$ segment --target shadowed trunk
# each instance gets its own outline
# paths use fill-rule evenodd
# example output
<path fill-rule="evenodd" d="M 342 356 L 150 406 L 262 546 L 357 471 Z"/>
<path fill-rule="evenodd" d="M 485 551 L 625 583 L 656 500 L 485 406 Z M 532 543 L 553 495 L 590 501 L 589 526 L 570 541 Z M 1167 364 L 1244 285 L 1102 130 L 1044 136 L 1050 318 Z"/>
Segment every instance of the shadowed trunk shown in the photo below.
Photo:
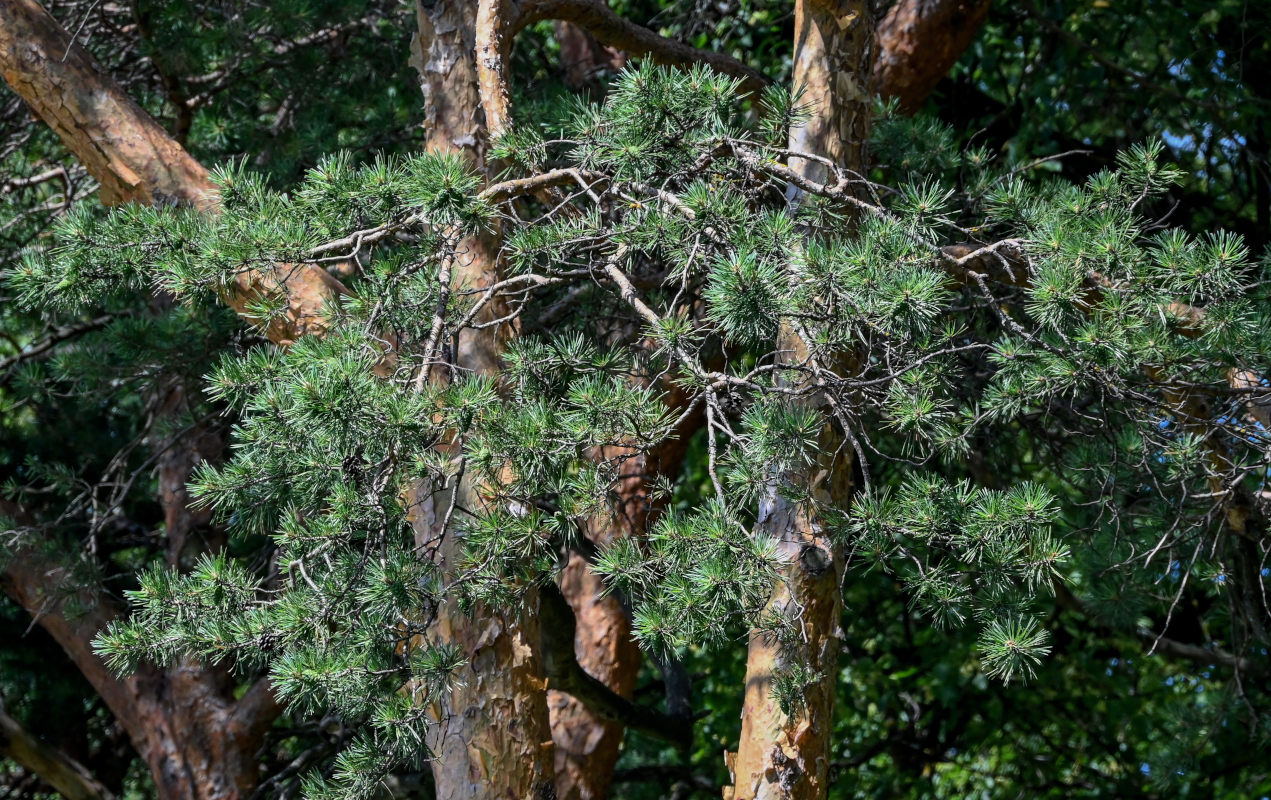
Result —
<path fill-rule="evenodd" d="M 916 111 L 974 40 L 988 15 L 993 0 L 899 0 L 876 25 L 876 59 L 873 66 L 874 90 L 884 98 L 896 98 L 906 112 Z"/>
<path fill-rule="evenodd" d="M 260 681 L 240 699 L 235 699 L 236 686 L 224 671 L 187 663 L 164 671 L 146 666 L 126 679 L 116 679 L 92 651 L 92 638 L 118 613 L 106 597 L 86 588 L 78 590 L 87 614 L 65 614 L 60 601 L 63 584 L 74 585 L 64 566 L 31 549 L 19 549 L 3 571 L 5 590 L 51 634 L 106 702 L 151 770 L 160 798 L 247 798 L 258 783 L 258 753 L 264 734 L 280 712 L 265 681 Z M 219 203 L 207 172 L 95 64 L 93 60 L 42 7 L 30 0 L 10 0 L 0 5 L 0 68 L 9 84 L 52 129 L 101 184 L 100 198 L 108 205 L 130 202 L 150 203 L 167 197 L 214 214 Z M 225 300 L 245 317 L 248 304 L 263 295 L 286 290 L 290 300 L 287 312 L 267 327 L 269 338 L 284 345 L 307 332 L 321 331 L 320 306 L 342 287 L 322 270 L 310 267 L 272 272 L 255 271 L 239 275 Z M 166 446 L 157 462 L 170 564 L 177 565 L 188 552 L 191 535 L 206 522 L 206 515 L 188 510 L 185 484 L 194 465 L 219 451 L 219 438 L 200 427 L 178 444 Z M 160 389 L 155 412 L 161 417 L 177 413 L 183 404 L 182 386 L 168 385 Z M 171 298 L 155 297 L 155 308 L 167 307 Z"/>
<path fill-rule="evenodd" d="M 759 508 L 757 529 L 777 539 L 787 563 L 780 583 L 769 603 L 769 610 L 791 621 L 796 633 L 781 644 L 764 635 L 752 634 L 749 648 L 739 750 L 728 759 L 735 784 L 723 793 L 732 800 L 814 800 L 827 797 L 839 635 L 841 554 L 835 551 L 808 505 L 789 502 L 777 489 L 784 479 L 809 485 L 817 505 L 845 504 L 851 489 L 851 463 L 840 433 L 827 423 L 818 440 L 818 457 L 805 476 L 775 475 Z M 797 0 L 795 24 L 794 84 L 803 87 L 813 118 L 790 134 L 790 149 L 824 157 L 859 173 L 864 167 L 872 91 L 870 87 L 874 27 L 868 0 Z M 774 677 L 792 665 L 802 665 L 812 672 L 802 692 L 803 706 L 784 712 L 773 697 Z M 808 350 L 794 323 L 786 323 L 778 337 L 779 359 L 791 365 L 824 356 Z M 823 179 L 824 166 L 802 159 L 791 159 L 791 166 L 810 178 Z M 806 402 L 820 407 L 827 400 L 813 393 Z"/>
<path fill-rule="evenodd" d="M 263 679 L 257 683 L 240 699 L 235 699 L 235 685 L 226 672 L 186 663 L 164 671 L 147 666 L 125 679 L 116 679 L 92 650 L 92 638 L 117 614 L 106 597 L 90 589 L 79 589 L 74 614 L 64 611 L 63 585 L 74 580 L 61 564 L 26 547 L 13 554 L 0 578 L 6 593 L 30 613 L 60 645 L 111 710 L 150 769 L 161 800 L 235 800 L 248 797 L 257 784 L 259 767 L 257 755 L 266 731 L 280 711 Z M 6 505 L 5 515 L 21 518 L 21 511 Z"/>
<path fill-rule="evenodd" d="M 576 617 L 575 652 L 580 667 L 624 698 L 630 698 L 635 689 L 642 655 L 632 637 L 629 615 L 615 595 L 600 596 L 606 588 L 581 555 L 573 553 L 560 579 L 560 589 Z M 626 728 L 622 723 L 601 717 L 575 698 L 562 692 L 549 691 L 552 733 L 556 746 L 557 785 L 561 800 L 596 800 L 607 797 Z M 618 511 L 612 519 L 592 519 L 587 533 L 594 544 L 603 546 L 617 538 L 641 534 L 657 510 L 648 494 L 654 475 L 676 476 L 687 448 L 687 431 L 682 431 L 648 454 L 627 459 L 620 469 Z M 610 447 L 597 454 L 597 458 L 608 459 L 622 455 L 622 449 Z"/>
<path fill-rule="evenodd" d="M 553 34 L 560 48 L 561 65 L 566 84 L 575 89 L 583 88 L 595 82 L 597 77 L 605 71 L 618 71 L 626 65 L 627 58 L 624 52 L 601 43 L 585 29 L 572 23 L 558 20 L 553 23 Z"/>

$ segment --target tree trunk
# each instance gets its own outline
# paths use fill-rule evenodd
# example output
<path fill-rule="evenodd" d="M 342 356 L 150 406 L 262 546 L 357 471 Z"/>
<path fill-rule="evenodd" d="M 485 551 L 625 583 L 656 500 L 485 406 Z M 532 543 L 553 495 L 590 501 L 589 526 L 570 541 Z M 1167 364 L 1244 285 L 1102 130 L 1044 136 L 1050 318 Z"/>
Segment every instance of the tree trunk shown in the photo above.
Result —
<path fill-rule="evenodd" d="M 916 111 L 975 39 L 991 8 L 992 0 L 899 0 L 876 25 L 877 57 L 873 69 L 875 91 L 883 97 L 897 99 L 902 109 L 908 112 Z"/>
<path fill-rule="evenodd" d="M 91 640 L 116 613 L 106 597 L 83 588 L 81 600 L 90 614 L 65 615 L 58 600 L 62 585 L 71 581 L 64 567 L 33 551 L 25 549 L 8 562 L 3 577 L 6 591 L 56 639 L 111 709 L 150 768 L 161 798 L 223 800 L 249 796 L 258 781 L 258 752 L 265 732 L 280 712 L 264 680 L 236 701 L 235 686 L 224 671 L 186 664 L 164 671 L 146 667 L 123 681 L 114 677 L 92 651 Z M 207 172 L 96 65 L 45 10 L 32 0 L 8 0 L 0 5 L 0 69 L 11 86 L 54 131 L 100 183 L 103 203 L 152 202 L 166 196 L 215 214 L 217 198 Z M 226 300 L 241 313 L 259 295 L 285 288 L 291 299 L 289 313 L 268 327 L 271 338 L 283 344 L 308 331 L 320 330 L 319 309 L 341 287 L 318 268 L 295 271 L 284 287 L 276 277 L 258 272 L 242 275 Z M 201 430 L 185 444 L 165 448 L 159 462 L 161 499 L 169 542 L 169 563 L 178 564 L 190 533 L 205 519 L 188 511 L 185 482 L 195 463 L 218 449 L 219 440 Z M 162 387 L 156 410 L 160 415 L 175 413 L 183 402 L 181 386 Z M 155 303 L 161 307 L 171 301 L 160 296 Z"/>
<path fill-rule="evenodd" d="M 573 89 L 581 89 L 598 83 L 597 76 L 607 70 L 618 71 L 626 65 L 626 53 L 610 46 L 603 45 L 584 28 L 569 22 L 557 20 L 553 24 L 553 34 L 559 46 L 561 63 L 565 83 Z"/>
<path fill-rule="evenodd" d="M 560 579 L 560 588 L 576 617 L 575 654 L 582 668 L 622 697 L 630 698 L 635 689 L 642 655 L 632 636 L 629 614 L 615 595 L 601 596 L 605 587 L 582 556 L 573 553 Z M 552 733 L 556 746 L 557 785 L 561 800 L 598 800 L 607 797 L 625 732 L 623 724 L 605 719 L 585 707 L 579 700 L 563 692 L 549 691 Z M 684 455 L 686 438 L 678 435 L 646 455 L 630 458 L 621 466 L 618 491 L 621 502 L 613 519 L 595 518 L 589 524 L 589 537 L 597 546 L 645 531 L 654 511 L 648 492 L 652 475 L 676 475 Z M 616 448 L 605 448 L 596 458 L 616 458 L 622 453 Z"/>
<path fill-rule="evenodd" d="M 160 800 L 237 800 L 248 797 L 258 782 L 258 753 L 265 733 L 280 710 L 262 679 L 239 700 L 234 699 L 234 685 L 225 672 L 186 663 L 164 671 L 146 667 L 124 680 L 114 677 L 92 650 L 92 638 L 116 615 L 105 597 L 87 589 L 80 590 L 77 601 L 87 612 L 65 613 L 59 600 L 62 585 L 72 580 L 63 566 L 27 548 L 14 553 L 0 578 L 6 592 L 29 613 L 55 638 L 111 710 L 150 769 Z M 21 511 L 6 506 L 4 514 L 17 518 Z"/>
<path fill-rule="evenodd" d="M 735 785 L 724 790 L 726 800 L 815 800 L 827 796 L 831 753 L 841 600 L 838 585 L 843 560 L 827 540 L 819 520 L 804 505 L 791 503 L 776 491 L 783 476 L 775 476 L 765 499 L 761 501 L 757 527 L 778 540 L 787 563 L 768 608 L 794 622 L 798 634 L 783 644 L 757 633 L 750 638 L 739 750 L 729 758 Z M 863 171 L 872 92 L 869 88 L 874 29 L 869 0 L 797 0 L 795 22 L 794 84 L 803 87 L 813 115 L 807 124 L 790 132 L 790 149 L 826 157 L 847 168 Z M 817 505 L 846 502 L 851 489 L 851 464 L 840 433 L 827 423 L 819 437 L 817 460 L 802 481 L 810 484 Z M 787 715 L 773 698 L 774 675 L 797 663 L 811 669 L 812 676 L 803 691 L 804 703 Z M 777 349 L 785 363 L 801 363 L 810 356 L 803 337 L 790 323 L 779 333 Z M 804 159 L 791 159 L 791 166 L 811 178 L 824 179 L 824 166 Z M 824 403 L 825 399 L 814 396 L 807 402 Z"/>
<path fill-rule="evenodd" d="M 428 738 L 434 755 L 433 772 L 438 798 L 554 798 L 553 747 L 538 649 L 537 592 L 529 591 L 520 610 L 482 608 L 467 617 L 452 599 L 439 611 L 436 638 L 458 645 L 467 658 L 459 686 L 435 708 L 438 723 Z M 493 170 L 486 156 L 489 135 L 477 67 L 477 4 L 458 0 L 416 4 L 419 34 L 412 44 L 412 62 L 419 73 L 424 96 L 427 146 L 431 151 L 459 153 L 488 178 Z M 419 545 L 434 550 L 445 575 L 459 561 L 463 545 L 454 530 L 443 531 L 451 493 L 420 486 L 412 517 Z M 461 243 L 451 278 L 453 286 L 487 286 L 498 278 L 498 233 Z M 507 326 L 462 332 L 457 355 L 458 367 L 475 374 L 496 375 Z M 459 506 L 476 509 L 483 502 L 478 489 L 465 479 L 457 489 Z M 485 308 L 482 322 L 500 316 L 494 303 Z"/>

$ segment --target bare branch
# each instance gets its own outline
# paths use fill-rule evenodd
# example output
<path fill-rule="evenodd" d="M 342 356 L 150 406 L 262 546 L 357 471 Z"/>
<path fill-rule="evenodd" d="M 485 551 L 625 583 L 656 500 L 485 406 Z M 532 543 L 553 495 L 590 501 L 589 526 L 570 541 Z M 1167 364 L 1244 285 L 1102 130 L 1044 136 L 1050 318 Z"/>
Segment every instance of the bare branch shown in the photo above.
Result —
<path fill-rule="evenodd" d="M 602 0 L 527 0 L 509 32 L 512 37 L 525 27 L 544 20 L 558 20 L 572 23 L 587 31 L 602 43 L 636 56 L 647 56 L 659 63 L 674 66 L 704 64 L 723 74 L 740 79 L 742 89 L 749 94 L 757 94 L 772 82 L 766 75 L 728 55 L 694 47 L 658 34 L 651 30 L 621 17 Z"/>

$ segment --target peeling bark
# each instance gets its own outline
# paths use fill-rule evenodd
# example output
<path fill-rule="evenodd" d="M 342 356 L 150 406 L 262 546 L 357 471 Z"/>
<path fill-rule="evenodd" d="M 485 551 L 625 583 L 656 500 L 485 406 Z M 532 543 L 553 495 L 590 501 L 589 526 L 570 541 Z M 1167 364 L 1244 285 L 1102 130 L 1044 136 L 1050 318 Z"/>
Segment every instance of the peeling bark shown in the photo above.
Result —
<path fill-rule="evenodd" d="M 467 617 L 452 599 L 439 610 L 435 636 L 460 647 L 467 658 L 460 685 L 433 708 L 438 724 L 431 730 L 428 743 L 435 756 L 432 768 L 438 798 L 554 798 L 553 749 L 538 647 L 537 592 L 528 591 L 521 610 L 480 608 Z M 494 101 L 506 116 L 506 91 L 500 70 L 482 82 L 477 53 L 478 3 L 443 0 L 430 4 L 416 3 L 419 34 L 412 42 L 412 63 L 418 72 L 424 97 L 427 146 L 430 151 L 458 153 L 488 177 L 493 170 L 486 157 L 490 134 L 486 112 Z M 443 529 L 452 493 L 420 486 L 411 508 L 417 544 L 434 553 L 445 575 L 458 563 L 463 547 L 456 531 Z M 498 277 L 498 232 L 461 243 L 452 276 L 452 286 L 489 286 Z M 462 332 L 456 357 L 460 367 L 475 374 L 497 375 L 504 341 L 513 332 L 506 326 Z M 479 489 L 464 479 L 457 488 L 459 505 L 475 509 L 483 503 Z M 499 305 L 492 303 L 483 310 L 482 322 L 500 317 Z M 499 47 L 498 30 L 494 30 L 488 46 Z"/>
<path fill-rule="evenodd" d="M 34 0 L 5 0 L 0 3 L 0 70 L 11 87 L 53 131 L 101 185 L 100 198 L 106 206 L 135 202 L 149 204 L 168 197 L 214 214 L 218 206 L 215 186 L 209 180 L 207 170 L 193 158 L 115 82 L 103 72 L 84 48 L 72 43 L 66 31 Z M 270 321 L 266 334 L 275 342 L 286 345 L 305 333 L 320 332 L 324 327 L 320 309 L 329 299 L 347 291 L 341 284 L 317 266 L 308 265 L 267 271 L 253 270 L 238 274 L 223 299 L 239 314 L 250 319 L 248 309 L 256 300 L 286 292 L 287 312 Z"/>
<path fill-rule="evenodd" d="M 757 528 L 778 540 L 787 565 L 767 608 L 792 621 L 798 634 L 783 644 L 753 633 L 749 644 L 741 736 L 737 753 L 726 755 L 735 784 L 724 789 L 725 800 L 816 800 L 827 797 L 841 606 L 839 582 L 843 559 L 824 535 L 821 523 L 804 504 L 793 504 L 776 491 L 782 476 L 776 476 L 760 506 Z M 869 0 L 800 0 L 796 3 L 794 85 L 803 87 L 815 115 L 804 126 L 791 131 L 789 149 L 820 155 L 858 173 L 864 169 L 872 92 L 869 85 L 873 54 L 873 26 Z M 817 504 L 842 504 L 851 494 L 851 462 L 840 433 L 827 423 L 818 439 L 818 457 L 805 476 Z M 804 688 L 804 705 L 786 714 L 772 697 L 774 676 L 792 664 L 802 664 L 815 675 Z M 785 363 L 802 363 L 810 355 L 799 332 L 788 323 L 778 336 L 777 349 Z M 824 180 L 825 166 L 803 159 L 791 159 L 791 166 L 806 177 Z M 813 395 L 805 403 L 825 404 L 825 398 Z"/>
<path fill-rule="evenodd" d="M 873 66 L 875 90 L 885 98 L 896 98 L 906 112 L 916 111 L 974 40 L 988 15 L 993 0 L 899 0 L 875 26 L 878 56 Z"/>

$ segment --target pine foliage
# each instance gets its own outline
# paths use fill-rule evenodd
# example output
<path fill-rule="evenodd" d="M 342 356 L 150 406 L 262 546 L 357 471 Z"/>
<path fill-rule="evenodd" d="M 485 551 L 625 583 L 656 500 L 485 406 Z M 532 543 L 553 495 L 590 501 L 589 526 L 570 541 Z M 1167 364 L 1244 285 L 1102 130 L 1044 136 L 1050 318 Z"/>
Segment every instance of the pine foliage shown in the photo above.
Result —
<path fill-rule="evenodd" d="M 209 399 L 238 413 L 231 459 L 198 471 L 194 492 L 229 530 L 241 555 L 208 555 L 184 575 L 152 567 L 130 595 L 135 612 L 97 640 L 115 670 L 191 656 L 268 674 L 282 699 L 300 714 L 335 714 L 361 730 L 326 774 L 306 783 L 309 796 L 369 796 L 382 774 L 425 757 L 426 706 L 457 674 L 459 655 L 431 639 L 429 624 L 447 595 L 472 608 L 517 604 L 527 589 L 551 580 L 588 519 L 612 513 L 620 458 L 594 458 L 607 445 L 633 453 L 658 445 L 691 414 L 707 415 L 709 499 L 662 516 L 642 538 L 618 539 L 594 554 L 594 570 L 631 604 L 640 645 L 661 655 L 728 643 L 750 628 L 783 634 L 764 606 L 782 567 L 778 546 L 755 530 L 758 501 L 776 492 L 825 521 L 853 567 L 845 581 L 877 567 L 903 585 L 913 609 L 937 626 L 977 630 L 982 672 L 1006 680 L 1031 677 L 1051 648 L 1039 600 L 1073 577 L 1100 587 L 1120 574 L 1142 595 L 1142 552 L 1209 582 L 1242 581 L 1211 519 L 1224 494 L 1260 485 L 1269 451 L 1259 384 L 1232 379 L 1271 360 L 1262 272 L 1238 237 L 1219 232 L 1200 237 L 1161 227 L 1148 212 L 1179 175 L 1149 142 L 1081 185 L 1035 180 L 1024 169 L 956 148 L 947 129 L 880 109 L 873 181 L 800 182 L 780 144 L 804 113 L 797 95 L 770 91 L 760 112 L 744 109 L 734 81 L 703 70 L 672 71 L 645 65 L 622 73 L 602 106 L 578 106 L 559 131 L 514 130 L 496 148 L 512 169 L 568 168 L 550 203 L 518 191 L 507 201 L 449 157 L 425 155 L 360 162 L 332 155 L 285 194 L 238 164 L 217 172 L 224 210 L 213 218 L 166 207 L 74 212 L 59 222 L 55 247 L 31 253 L 13 280 L 28 305 L 81 310 L 156 286 L 205 304 L 247 271 L 283 287 L 294 264 L 354 263 L 354 295 L 329 309 L 329 329 L 282 350 L 262 344 L 227 354 L 208 377 Z M 498 381 L 462 373 L 454 360 L 457 338 L 491 310 L 528 327 L 575 291 L 599 292 L 639 322 L 631 336 L 555 333 L 512 340 Z M 826 424 L 845 434 L 857 458 L 858 493 L 819 501 L 811 465 Z M 444 581 L 410 521 L 424 496 L 441 505 L 467 549 L 457 580 Z M 497 225 L 505 232 L 506 275 L 494 291 L 446 283 L 468 240 Z M 812 675 L 797 663 L 776 684 L 783 707 L 793 710 Z M 807 353 L 780 363 L 774 350 L 779 330 L 794 330 Z M 478 508 L 452 508 L 461 479 L 480 487 Z M 286 307 L 285 287 L 255 311 L 261 324 Z M 1246 630 L 1235 621 L 1226 637 L 1237 647 Z M 980 452 L 982 441 L 1010 442 L 997 453 Z"/>

